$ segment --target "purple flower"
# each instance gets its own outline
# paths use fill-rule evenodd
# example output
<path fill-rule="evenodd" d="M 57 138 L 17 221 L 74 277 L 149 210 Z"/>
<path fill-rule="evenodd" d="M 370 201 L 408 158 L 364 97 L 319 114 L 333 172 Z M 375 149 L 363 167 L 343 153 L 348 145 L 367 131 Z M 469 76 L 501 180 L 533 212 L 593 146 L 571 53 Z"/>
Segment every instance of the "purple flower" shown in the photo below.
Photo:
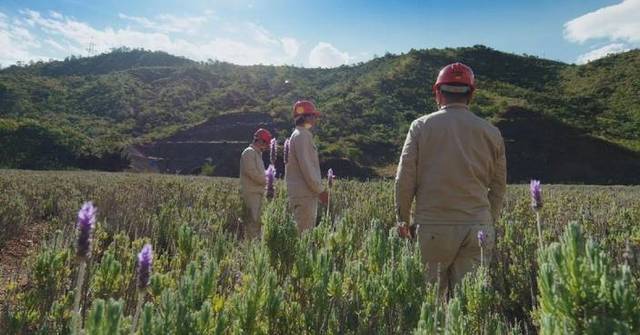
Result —
<path fill-rule="evenodd" d="M 284 164 L 287 164 L 288 162 L 288 158 L 290 147 L 290 139 L 286 139 L 284 144 L 283 155 Z"/>
<path fill-rule="evenodd" d="M 274 183 L 276 172 L 276 170 L 273 164 L 270 164 L 265 173 L 267 183 L 266 188 L 266 194 L 268 199 L 272 199 L 273 198 L 275 194 Z"/>
<path fill-rule="evenodd" d="M 334 180 L 336 176 L 334 174 L 332 169 L 330 168 L 327 173 L 327 174 L 328 183 L 329 187 L 332 187 Z"/>
<path fill-rule="evenodd" d="M 483 230 L 479 230 L 481 231 L 478 231 L 477 236 L 478 242 L 480 247 L 483 247 L 486 241 L 486 235 L 484 231 Z"/>
<path fill-rule="evenodd" d="M 277 139 L 275 138 L 273 138 L 270 143 L 270 161 L 274 166 L 277 159 Z"/>
<path fill-rule="evenodd" d="M 140 253 L 137 255 L 138 259 L 138 265 L 137 269 L 138 279 L 138 289 L 144 289 L 148 286 L 150 279 L 151 269 L 153 257 L 152 248 L 151 244 L 145 244 L 142 249 Z"/>
<path fill-rule="evenodd" d="M 541 191 L 541 185 L 539 180 L 531 180 L 530 185 L 530 189 L 532 204 L 533 209 L 537 210 L 541 209 L 543 205 Z"/>
<path fill-rule="evenodd" d="M 83 258 L 87 257 L 89 253 L 90 249 L 91 241 L 91 235 L 93 228 L 95 224 L 96 216 L 96 209 L 91 201 L 83 203 L 82 207 L 78 213 L 78 218 L 76 227 L 78 232 L 77 245 L 77 256 Z"/>

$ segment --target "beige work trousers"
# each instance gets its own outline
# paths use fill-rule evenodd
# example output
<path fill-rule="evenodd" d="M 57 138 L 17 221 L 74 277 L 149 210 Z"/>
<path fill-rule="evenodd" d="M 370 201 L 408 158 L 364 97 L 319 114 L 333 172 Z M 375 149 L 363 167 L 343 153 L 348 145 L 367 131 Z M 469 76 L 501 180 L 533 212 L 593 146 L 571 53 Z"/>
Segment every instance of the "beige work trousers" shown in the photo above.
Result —
<path fill-rule="evenodd" d="M 292 212 L 297 226 L 298 232 L 300 234 L 307 230 L 313 229 L 315 227 L 317 216 L 318 201 L 317 197 L 298 197 L 289 199 L 289 205 Z"/>
<path fill-rule="evenodd" d="M 455 286 L 460 283 L 466 274 L 475 270 L 481 263 L 481 250 L 477 237 L 478 231 L 483 230 L 486 236 L 486 240 L 483 245 L 482 252 L 482 257 L 485 267 L 489 264 L 495 243 L 495 230 L 493 224 L 422 224 L 417 227 L 417 236 L 423 263 L 426 267 L 426 281 L 433 283 L 439 282 L 440 292 L 444 295 L 452 293 Z"/>
<path fill-rule="evenodd" d="M 247 239 L 261 238 L 261 225 L 260 221 L 263 197 L 263 193 L 243 193 L 242 195 L 244 206 L 243 214 L 244 220 L 243 219 L 244 227 L 244 237 Z"/>

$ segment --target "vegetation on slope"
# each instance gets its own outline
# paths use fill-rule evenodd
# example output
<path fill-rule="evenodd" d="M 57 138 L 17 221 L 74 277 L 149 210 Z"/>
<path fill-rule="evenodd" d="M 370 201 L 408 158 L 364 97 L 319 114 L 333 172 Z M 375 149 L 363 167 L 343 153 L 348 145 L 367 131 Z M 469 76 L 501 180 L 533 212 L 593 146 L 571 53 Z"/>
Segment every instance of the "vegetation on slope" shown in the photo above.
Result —
<path fill-rule="evenodd" d="M 71 156 L 61 165 L 79 167 L 79 157 L 92 157 L 96 162 L 108 154 L 114 154 L 127 144 L 159 139 L 215 116 L 236 111 L 250 111 L 267 113 L 279 120 L 289 121 L 290 105 L 299 98 L 315 99 L 325 118 L 318 131 L 323 158 L 346 158 L 356 163 L 383 167 L 394 162 L 409 124 L 415 117 L 436 110 L 430 87 L 442 65 L 461 60 L 472 66 L 477 74 L 479 90 L 472 107 L 474 112 L 497 122 L 510 105 L 523 107 L 581 129 L 588 134 L 638 150 L 640 139 L 640 51 L 631 51 L 579 66 L 500 52 L 480 45 L 469 48 L 413 50 L 401 55 L 388 54 L 365 63 L 331 69 L 311 69 L 288 66 L 239 66 L 222 62 L 199 63 L 160 52 L 120 49 L 90 58 L 74 58 L 19 67 L 13 66 L 0 72 L 0 141 L 16 145 L 12 150 L 0 149 L 0 166 L 16 168 L 31 167 L 48 168 L 62 164 L 46 158 L 36 162 L 32 157 Z M 30 129 L 35 123 L 57 145 L 55 150 L 32 144 Z M 28 152 L 21 158 L 15 158 L 15 152 Z"/>

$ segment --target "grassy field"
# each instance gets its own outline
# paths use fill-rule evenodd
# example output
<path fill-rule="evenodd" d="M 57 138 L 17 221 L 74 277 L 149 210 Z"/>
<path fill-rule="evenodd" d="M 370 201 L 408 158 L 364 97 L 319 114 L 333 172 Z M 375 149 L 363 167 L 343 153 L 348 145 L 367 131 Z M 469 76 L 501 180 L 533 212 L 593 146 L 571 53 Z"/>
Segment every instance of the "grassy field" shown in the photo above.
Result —
<path fill-rule="evenodd" d="M 396 237 L 392 181 L 359 182 L 338 180 L 332 191 L 332 206 L 317 229 L 299 238 L 287 210 L 283 183 L 278 181 L 276 198 L 266 204 L 263 216 L 263 240 L 248 242 L 237 238 L 241 204 L 235 179 L 82 172 L 36 172 L 0 170 L 0 244 L 2 252 L 2 311 L 0 333 L 70 334 L 79 259 L 75 258 L 76 216 L 84 201 L 93 201 L 98 211 L 80 302 L 84 332 L 90 334 L 130 333 L 139 298 L 144 302 L 136 331 L 141 334 L 402 334 L 485 334 L 640 333 L 639 267 L 635 255 L 640 243 L 640 187 L 543 186 L 543 249 L 539 251 L 535 217 L 527 186 L 510 185 L 503 214 L 497 225 L 497 245 L 490 265 L 468 276 L 450 301 L 444 302 L 436 288 L 423 282 L 420 254 L 414 244 Z M 141 290 L 136 285 L 136 256 L 146 242 L 153 246 L 154 256 L 150 286 Z M 32 241 L 22 245 L 24 256 L 11 260 L 22 265 L 12 267 L 7 257 L 19 239 Z"/>

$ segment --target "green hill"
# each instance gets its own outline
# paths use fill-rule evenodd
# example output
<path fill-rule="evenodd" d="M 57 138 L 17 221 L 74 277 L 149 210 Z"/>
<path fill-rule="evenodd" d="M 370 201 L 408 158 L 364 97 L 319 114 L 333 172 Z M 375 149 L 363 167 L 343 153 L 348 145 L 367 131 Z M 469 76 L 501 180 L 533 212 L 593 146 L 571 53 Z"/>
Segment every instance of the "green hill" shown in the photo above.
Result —
<path fill-rule="evenodd" d="M 511 107 L 517 107 L 564 124 L 579 133 L 623 146 L 637 153 L 640 148 L 640 50 L 634 50 L 578 66 L 543 59 L 500 52 L 483 46 L 469 48 L 413 50 L 401 55 L 388 54 L 365 63 L 331 69 L 310 69 L 287 66 L 240 66 L 222 62 L 201 63 L 159 52 L 121 49 L 90 58 L 75 58 L 20 67 L 14 66 L 0 71 L 0 167 L 37 168 L 91 167 L 117 170 L 123 166 L 116 158 L 119 151 L 128 144 L 147 142 L 162 138 L 213 117 L 232 112 L 266 112 L 278 121 L 288 121 L 291 103 L 300 98 L 313 98 L 325 115 L 318 132 L 323 159 L 343 158 L 382 170 L 395 162 L 409 123 L 418 116 L 436 110 L 430 89 L 439 69 L 452 61 L 462 61 L 473 67 L 477 75 L 479 90 L 472 107 L 472 111 L 499 123 Z"/>

